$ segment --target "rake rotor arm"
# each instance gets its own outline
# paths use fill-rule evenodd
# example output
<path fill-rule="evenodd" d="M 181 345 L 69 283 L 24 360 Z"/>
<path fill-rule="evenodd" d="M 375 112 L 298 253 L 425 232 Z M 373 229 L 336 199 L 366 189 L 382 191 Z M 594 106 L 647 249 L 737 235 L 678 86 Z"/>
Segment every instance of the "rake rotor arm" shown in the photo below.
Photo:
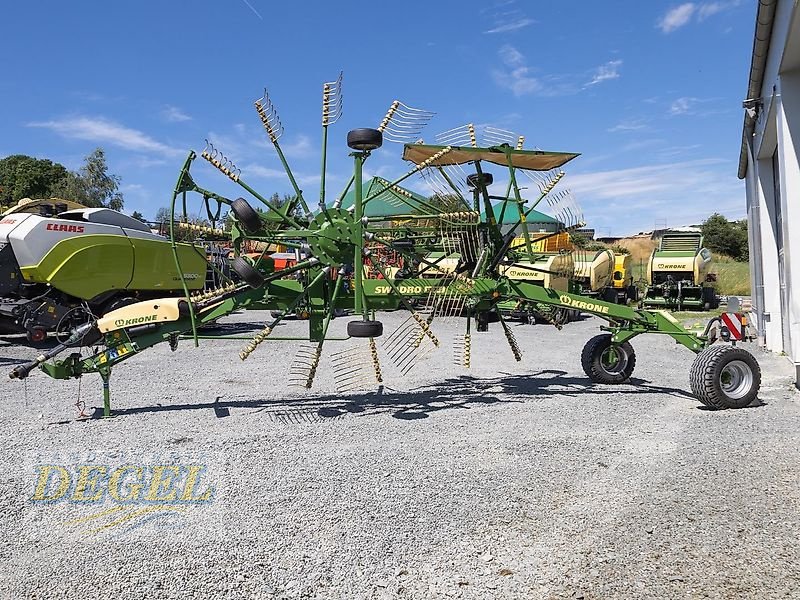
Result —
<path fill-rule="evenodd" d="M 311 212 L 303 196 L 303 193 L 298 184 L 295 178 L 280 146 L 276 139 L 273 143 L 274 147 L 287 175 L 295 193 L 296 198 L 289 202 L 286 211 L 288 213 L 294 210 L 298 202 L 299 202 L 307 218 L 310 218 Z"/>
<path fill-rule="evenodd" d="M 371 253 L 365 253 L 365 256 L 369 261 L 378 271 L 405 308 L 411 313 L 411 315 L 421 328 L 424 335 L 428 336 L 435 346 L 439 347 L 439 340 L 430 329 L 428 325 L 417 313 L 411 304 L 405 296 L 397 287 L 393 280 L 388 278 L 385 272 L 376 260 L 372 258 Z"/>
<path fill-rule="evenodd" d="M 289 211 L 288 209 L 282 210 L 269 201 L 240 179 L 238 179 L 236 183 L 238 184 L 279 216 L 287 225 L 298 229 L 303 228 L 297 222 L 288 216 Z"/>
<path fill-rule="evenodd" d="M 516 230 L 516 227 L 521 226 L 526 248 L 529 258 L 532 258 L 533 254 L 524 207 L 524 201 L 521 196 L 519 188 L 516 179 L 515 169 L 511 160 L 510 155 L 508 166 L 509 170 L 510 182 L 513 188 L 515 198 L 519 217 L 519 221 L 512 231 Z"/>
<path fill-rule="evenodd" d="M 436 169 L 437 170 L 461 202 L 462 205 L 468 210 L 471 208 L 468 204 L 466 200 L 462 195 L 460 190 L 452 180 L 441 166 Z"/>
<path fill-rule="evenodd" d="M 446 147 L 428 159 L 415 166 L 406 173 L 392 182 L 388 183 L 364 199 L 365 204 L 379 195 L 396 186 L 401 182 L 427 167 L 433 162 L 441 158 L 451 151 L 450 147 Z M 426 201 L 418 200 L 419 204 L 434 212 L 439 211 L 436 207 Z M 405 203 L 413 208 L 414 207 L 406 202 Z"/>

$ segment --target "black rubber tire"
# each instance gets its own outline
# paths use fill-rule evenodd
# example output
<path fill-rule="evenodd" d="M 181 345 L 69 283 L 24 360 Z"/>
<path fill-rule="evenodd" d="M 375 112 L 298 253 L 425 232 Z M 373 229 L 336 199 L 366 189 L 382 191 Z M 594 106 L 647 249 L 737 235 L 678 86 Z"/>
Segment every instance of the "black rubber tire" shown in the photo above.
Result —
<path fill-rule="evenodd" d="M 383 332 L 383 326 L 382 322 L 373 320 L 366 321 L 362 320 L 355 320 L 347 323 L 347 335 L 354 338 L 372 338 L 381 336 Z"/>
<path fill-rule="evenodd" d="M 689 378 L 693 394 L 707 407 L 716 410 L 743 408 L 751 404 L 757 397 L 761 379 L 761 369 L 753 355 L 741 348 L 727 345 L 712 345 L 697 355 L 691 367 Z M 735 382 L 736 376 L 731 375 L 731 371 L 745 374 L 741 384 L 733 389 L 725 389 Z M 726 375 L 733 378 L 725 382 Z"/>
<path fill-rule="evenodd" d="M 486 172 L 488 173 L 474 173 L 467 176 L 467 183 L 469 187 L 478 188 L 482 181 L 487 187 L 493 184 L 493 174 Z"/>
<path fill-rule="evenodd" d="M 243 257 L 239 256 L 234 258 L 231 262 L 231 269 L 244 281 L 252 288 L 260 288 L 265 282 L 264 276 Z"/>
<path fill-rule="evenodd" d="M 611 334 L 600 334 L 590 339 L 584 347 L 581 356 L 581 364 L 586 375 L 595 383 L 616 384 L 622 383 L 629 379 L 634 369 L 636 361 L 635 352 L 629 341 L 615 346 L 618 364 L 614 365 L 608 365 L 604 363 L 604 356 L 612 347 Z"/>
<path fill-rule="evenodd" d="M 249 203 L 245 199 L 240 197 L 231 202 L 231 211 L 241 224 L 244 230 L 248 233 L 255 233 L 262 229 L 262 222 L 257 211 L 251 207 Z"/>
<path fill-rule="evenodd" d="M 601 295 L 601 300 L 605 301 L 605 302 L 617 304 L 618 302 L 618 294 L 617 289 L 609 286 L 604 288 Z"/>
<path fill-rule="evenodd" d="M 360 128 L 349 131 L 347 135 L 347 143 L 348 147 L 355 150 L 366 151 L 377 149 L 382 146 L 383 138 L 382 132 L 376 129 L 366 128 Z"/>

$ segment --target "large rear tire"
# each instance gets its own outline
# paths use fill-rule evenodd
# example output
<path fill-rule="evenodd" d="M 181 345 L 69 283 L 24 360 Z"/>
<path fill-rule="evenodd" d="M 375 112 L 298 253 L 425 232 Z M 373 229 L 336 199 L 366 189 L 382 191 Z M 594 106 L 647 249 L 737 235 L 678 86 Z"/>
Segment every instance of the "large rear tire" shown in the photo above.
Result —
<path fill-rule="evenodd" d="M 591 380 L 596 383 L 613 384 L 622 383 L 629 379 L 634 369 L 636 360 L 634 349 L 628 341 L 617 345 L 612 344 L 611 334 L 600 334 L 590 339 L 583 348 L 581 359 L 581 363 L 584 371 Z"/>
<path fill-rule="evenodd" d="M 741 348 L 724 345 L 713 345 L 698 354 L 690 368 L 690 384 L 693 394 L 706 406 L 715 410 L 734 408 L 743 408 L 749 405 L 756 399 L 761 381 L 761 372 L 757 361 L 750 353 Z"/>

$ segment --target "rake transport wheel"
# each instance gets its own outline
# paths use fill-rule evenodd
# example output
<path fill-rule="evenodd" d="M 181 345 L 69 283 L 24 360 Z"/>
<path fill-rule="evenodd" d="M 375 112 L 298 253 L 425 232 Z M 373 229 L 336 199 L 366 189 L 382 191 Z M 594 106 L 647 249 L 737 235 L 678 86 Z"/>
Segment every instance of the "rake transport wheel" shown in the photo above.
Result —
<path fill-rule="evenodd" d="M 590 339 L 584 347 L 581 356 L 581 363 L 584 371 L 591 380 L 596 383 L 613 384 L 623 383 L 629 378 L 634 369 L 636 361 L 634 349 L 628 341 L 617 345 L 612 345 L 611 334 L 600 334 Z"/>
<path fill-rule="evenodd" d="M 259 288 L 264 284 L 265 280 L 262 274 L 243 257 L 240 256 L 235 258 L 231 262 L 231 269 L 239 275 L 243 281 L 253 288 Z"/>
<path fill-rule="evenodd" d="M 237 198 L 230 203 L 231 210 L 242 225 L 246 232 L 252 234 L 258 232 L 262 226 L 261 220 L 258 214 L 244 198 Z"/>
<path fill-rule="evenodd" d="M 487 187 L 493 184 L 493 174 L 486 172 L 488 173 L 474 173 L 467 176 L 466 180 L 469 187 L 473 188 L 477 188 L 482 185 Z"/>
<path fill-rule="evenodd" d="M 383 140 L 383 135 L 380 130 L 367 128 L 360 128 L 349 131 L 347 135 L 347 145 L 352 149 L 364 151 L 370 151 L 381 147 Z"/>
<path fill-rule="evenodd" d="M 690 385 L 693 393 L 703 404 L 712 409 L 719 410 L 731 408 L 743 408 L 751 404 L 758 394 L 761 380 L 761 371 L 756 359 L 744 349 L 725 345 L 712 345 L 697 355 L 690 369 Z"/>
<path fill-rule="evenodd" d="M 347 323 L 347 335 L 354 338 L 369 338 L 380 337 L 383 332 L 383 322 L 371 320 L 367 321 L 361 320 L 355 320 Z"/>

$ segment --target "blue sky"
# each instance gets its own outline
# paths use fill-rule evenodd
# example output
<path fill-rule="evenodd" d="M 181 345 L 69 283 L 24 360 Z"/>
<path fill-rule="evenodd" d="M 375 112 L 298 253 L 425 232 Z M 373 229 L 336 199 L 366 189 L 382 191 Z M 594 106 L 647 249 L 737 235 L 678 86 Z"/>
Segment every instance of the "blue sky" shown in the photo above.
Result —
<path fill-rule="evenodd" d="M 437 113 L 422 135 L 429 142 L 439 132 L 467 123 L 488 124 L 526 135 L 526 147 L 582 153 L 565 168 L 567 175 L 558 186 L 571 189 L 584 211 L 586 222 L 603 234 L 621 235 L 651 229 L 658 219 L 672 226 L 698 222 L 716 210 L 734 219 L 745 216 L 745 184 L 736 178 L 756 6 L 748 0 L 673 2 L 631 0 L 563 1 L 315 2 L 270 2 L 263 0 L 152 2 L 16 2 L 6 8 L 0 47 L 7 60 L 0 74 L 0 155 L 25 154 L 55 160 L 74 170 L 97 145 L 106 149 L 111 173 L 121 176 L 126 212 L 138 210 L 150 218 L 168 202 L 177 173 L 189 149 L 202 150 L 207 137 L 241 168 L 243 180 L 266 196 L 291 190 L 252 106 L 267 87 L 286 130 L 280 141 L 307 198 L 316 203 L 319 182 L 321 85 L 344 71 L 344 115 L 330 131 L 329 190 L 337 193 L 352 172 L 344 139 L 349 128 L 376 127 L 393 99 Z M 387 143 L 368 162 L 368 172 L 390 178 L 406 172 L 400 145 Z M 197 183 L 231 197 L 244 194 L 213 169 L 197 161 Z M 424 189 L 418 180 L 408 187 Z"/>

